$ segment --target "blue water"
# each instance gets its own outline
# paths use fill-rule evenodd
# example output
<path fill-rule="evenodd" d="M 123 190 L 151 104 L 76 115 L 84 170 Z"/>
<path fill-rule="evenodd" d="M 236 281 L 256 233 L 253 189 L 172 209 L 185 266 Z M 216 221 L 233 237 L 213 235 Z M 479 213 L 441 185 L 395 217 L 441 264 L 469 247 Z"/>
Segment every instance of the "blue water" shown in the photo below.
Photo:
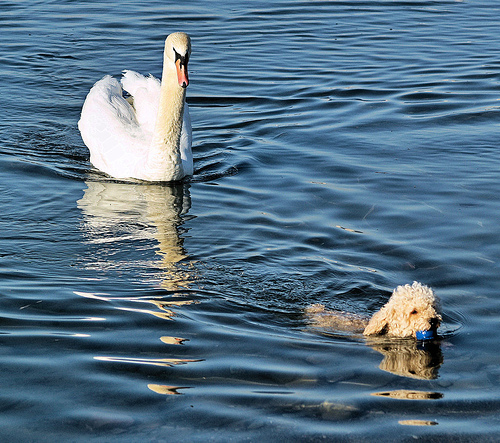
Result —
<path fill-rule="evenodd" d="M 499 125 L 500 117 L 500 5 L 494 0 L 462 1 L 218 1 L 168 2 L 156 0 L 83 2 L 18 0 L 0 3 L 0 435 L 3 441 L 261 441 L 497 441 L 500 436 L 499 294 L 500 284 Z M 164 36 L 177 29 L 190 33 L 193 45 L 188 96 L 193 124 L 195 177 L 175 186 L 117 183 L 93 170 L 76 125 L 82 105 L 92 84 L 106 74 L 119 75 L 124 68 L 160 76 Z M 386 302 L 394 286 L 416 280 L 429 284 L 441 298 L 443 307 L 442 342 L 424 348 L 396 339 L 373 345 L 357 335 L 314 329 L 303 314 L 311 303 L 369 316 Z"/>

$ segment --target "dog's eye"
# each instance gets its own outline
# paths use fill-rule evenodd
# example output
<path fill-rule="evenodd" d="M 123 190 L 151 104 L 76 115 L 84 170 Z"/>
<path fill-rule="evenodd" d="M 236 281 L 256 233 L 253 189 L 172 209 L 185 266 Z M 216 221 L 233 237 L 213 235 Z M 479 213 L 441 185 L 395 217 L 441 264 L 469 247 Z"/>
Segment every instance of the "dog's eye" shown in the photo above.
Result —
<path fill-rule="evenodd" d="M 419 312 L 415 309 L 410 313 L 413 315 L 417 314 Z"/>

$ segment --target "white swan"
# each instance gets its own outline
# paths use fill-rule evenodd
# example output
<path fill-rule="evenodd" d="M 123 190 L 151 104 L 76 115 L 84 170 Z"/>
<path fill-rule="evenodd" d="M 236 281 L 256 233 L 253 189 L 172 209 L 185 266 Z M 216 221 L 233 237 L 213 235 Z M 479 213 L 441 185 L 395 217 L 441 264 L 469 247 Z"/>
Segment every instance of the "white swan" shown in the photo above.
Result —
<path fill-rule="evenodd" d="M 191 50 L 190 38 L 187 34 L 178 32 L 169 35 L 165 42 L 163 71 L 161 85 L 159 80 L 150 75 L 146 77 L 133 71 L 125 71 L 120 83 L 109 75 L 102 78 L 91 89 L 84 103 L 78 125 L 83 140 L 90 152 L 90 161 L 97 168 L 113 177 L 123 179 L 137 179 L 151 181 L 175 181 L 193 173 L 193 161 L 191 149 L 191 124 L 188 107 L 185 102 L 186 88 L 189 82 L 188 77 L 187 66 Z M 124 99 L 123 90 L 129 93 L 130 97 Z"/>

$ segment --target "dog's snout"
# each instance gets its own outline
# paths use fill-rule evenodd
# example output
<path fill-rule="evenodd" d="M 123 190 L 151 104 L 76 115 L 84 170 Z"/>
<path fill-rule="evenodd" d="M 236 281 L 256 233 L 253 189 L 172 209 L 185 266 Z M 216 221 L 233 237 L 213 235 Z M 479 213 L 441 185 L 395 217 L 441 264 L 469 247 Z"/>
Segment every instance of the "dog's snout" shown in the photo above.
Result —
<path fill-rule="evenodd" d="M 430 329 L 433 330 L 437 329 L 439 325 L 439 320 L 436 318 L 432 318 L 430 321 Z"/>

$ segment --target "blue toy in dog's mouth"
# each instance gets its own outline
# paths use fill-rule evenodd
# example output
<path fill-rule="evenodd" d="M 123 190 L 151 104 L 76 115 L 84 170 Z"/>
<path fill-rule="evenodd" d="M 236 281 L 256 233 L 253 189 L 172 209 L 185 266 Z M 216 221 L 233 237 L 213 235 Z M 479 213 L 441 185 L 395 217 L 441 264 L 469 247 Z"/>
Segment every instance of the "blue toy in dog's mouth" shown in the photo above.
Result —
<path fill-rule="evenodd" d="M 419 340 L 429 340 L 435 338 L 435 331 L 431 329 L 431 330 L 420 331 L 416 331 L 416 339 Z"/>

